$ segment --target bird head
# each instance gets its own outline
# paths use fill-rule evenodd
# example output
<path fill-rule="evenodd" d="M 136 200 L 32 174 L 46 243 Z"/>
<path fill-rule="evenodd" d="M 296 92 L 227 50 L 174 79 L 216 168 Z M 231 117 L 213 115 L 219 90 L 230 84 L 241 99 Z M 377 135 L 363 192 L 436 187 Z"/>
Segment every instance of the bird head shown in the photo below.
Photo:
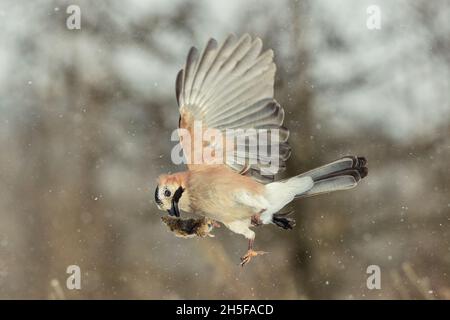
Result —
<path fill-rule="evenodd" d="M 184 189 L 180 180 L 176 175 L 164 175 L 159 177 L 157 186 L 155 192 L 155 201 L 159 209 L 167 211 L 169 215 L 179 217 L 180 213 L 178 203 L 184 191 Z"/>

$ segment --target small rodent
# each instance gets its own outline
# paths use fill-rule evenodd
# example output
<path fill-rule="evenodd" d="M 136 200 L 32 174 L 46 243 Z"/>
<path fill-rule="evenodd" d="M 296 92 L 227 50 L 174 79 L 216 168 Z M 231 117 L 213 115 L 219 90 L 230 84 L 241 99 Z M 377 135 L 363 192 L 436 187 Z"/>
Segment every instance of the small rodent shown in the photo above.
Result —
<path fill-rule="evenodd" d="M 204 237 L 208 236 L 211 237 L 215 237 L 210 232 L 216 227 L 220 227 L 220 225 L 215 221 L 206 217 L 204 217 L 197 219 L 184 219 L 167 216 L 163 216 L 161 219 L 177 237 L 187 238 L 191 238 L 196 236 L 200 237 Z"/>

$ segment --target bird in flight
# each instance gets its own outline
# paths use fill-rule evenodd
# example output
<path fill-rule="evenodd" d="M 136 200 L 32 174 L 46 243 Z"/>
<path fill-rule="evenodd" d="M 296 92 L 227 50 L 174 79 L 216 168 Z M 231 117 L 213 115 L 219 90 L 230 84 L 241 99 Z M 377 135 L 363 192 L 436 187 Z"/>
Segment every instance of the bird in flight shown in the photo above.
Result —
<path fill-rule="evenodd" d="M 254 257 L 266 253 L 254 250 L 255 232 L 250 228 L 267 224 L 274 224 L 284 229 L 292 229 L 296 221 L 279 211 L 294 199 L 353 188 L 367 175 L 366 158 L 357 156 L 346 156 L 320 167 L 287 179 L 275 181 L 275 175 L 283 170 L 291 152 L 288 142 L 289 130 L 283 126 L 284 111 L 274 98 L 274 79 L 276 67 L 273 61 L 273 50 L 262 51 L 262 41 L 246 34 L 239 38 L 230 34 L 220 46 L 214 39 L 210 39 L 201 54 L 193 46 L 189 52 L 185 66 L 178 74 L 176 81 L 176 96 L 180 114 L 178 132 L 188 170 L 159 176 L 155 193 L 155 200 L 159 209 L 167 211 L 169 215 L 179 217 L 181 211 L 197 214 L 221 223 L 234 232 L 248 238 L 248 250 L 241 260 L 242 267 Z M 209 153 L 222 161 L 204 161 L 206 149 Z M 202 140 L 198 143 L 192 142 L 190 138 L 200 133 Z M 260 150 L 272 150 L 271 155 Z M 230 130 L 234 139 L 228 139 Z M 205 135 L 215 137 L 208 140 Z"/>

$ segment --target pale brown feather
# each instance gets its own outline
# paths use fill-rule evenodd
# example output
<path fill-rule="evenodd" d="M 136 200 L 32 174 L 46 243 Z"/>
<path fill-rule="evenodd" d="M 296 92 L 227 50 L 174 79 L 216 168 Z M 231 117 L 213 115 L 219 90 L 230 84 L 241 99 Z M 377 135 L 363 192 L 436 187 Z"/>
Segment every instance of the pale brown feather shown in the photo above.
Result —
<path fill-rule="evenodd" d="M 258 211 L 254 208 L 244 205 L 236 200 L 236 196 L 239 192 L 246 191 L 253 195 L 259 196 L 264 194 L 265 186 L 248 177 L 241 175 L 227 167 L 222 165 L 212 166 L 199 167 L 191 171 L 186 176 L 186 190 L 183 196 L 180 200 L 180 207 L 183 211 L 190 212 L 206 216 L 213 219 L 224 223 L 228 223 L 237 220 L 248 219 Z"/>

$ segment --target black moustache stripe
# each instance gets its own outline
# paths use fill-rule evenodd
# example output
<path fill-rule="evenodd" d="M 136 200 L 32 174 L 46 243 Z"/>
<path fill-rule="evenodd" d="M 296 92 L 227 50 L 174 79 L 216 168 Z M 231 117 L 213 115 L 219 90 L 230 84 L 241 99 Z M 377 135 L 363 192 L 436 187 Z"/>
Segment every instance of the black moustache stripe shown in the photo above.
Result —
<path fill-rule="evenodd" d="M 175 192 L 173 196 L 173 201 L 174 201 L 178 203 L 179 199 L 181 198 L 182 194 L 184 191 L 184 189 L 180 186 Z"/>

